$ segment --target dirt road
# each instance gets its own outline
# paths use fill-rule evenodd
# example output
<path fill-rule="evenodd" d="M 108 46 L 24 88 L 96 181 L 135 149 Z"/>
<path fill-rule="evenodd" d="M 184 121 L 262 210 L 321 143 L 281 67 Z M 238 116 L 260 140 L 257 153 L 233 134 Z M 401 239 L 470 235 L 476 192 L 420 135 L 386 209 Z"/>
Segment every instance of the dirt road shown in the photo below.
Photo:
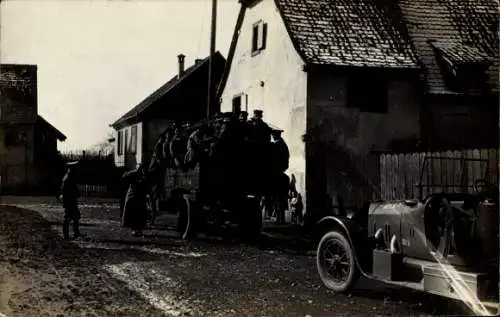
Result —
<path fill-rule="evenodd" d="M 147 236 L 143 239 L 130 237 L 129 231 L 119 228 L 117 205 L 100 202 L 82 206 L 82 230 L 86 238 L 72 242 L 62 241 L 61 233 L 62 208 L 51 203 L 30 202 L 26 200 L 16 207 L 0 205 L 0 313 L 10 316 L 240 316 L 420 316 L 439 314 L 463 314 L 458 304 L 406 290 L 389 288 L 366 281 L 361 281 L 358 288 L 348 295 L 333 294 L 321 285 L 316 273 L 313 254 L 288 250 L 269 249 L 204 240 L 187 242 L 175 238 L 172 234 L 159 231 L 146 232 Z"/>

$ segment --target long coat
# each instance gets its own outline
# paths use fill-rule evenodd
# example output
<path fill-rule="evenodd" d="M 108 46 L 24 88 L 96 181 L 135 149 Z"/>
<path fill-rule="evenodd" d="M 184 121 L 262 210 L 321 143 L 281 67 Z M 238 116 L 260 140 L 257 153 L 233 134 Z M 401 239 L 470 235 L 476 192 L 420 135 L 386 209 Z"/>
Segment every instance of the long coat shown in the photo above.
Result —
<path fill-rule="evenodd" d="M 122 216 L 121 223 L 122 227 L 138 230 L 142 229 L 146 224 L 147 219 L 146 206 L 146 191 L 144 178 L 138 170 L 134 170 L 124 174 L 123 178 L 129 185 L 129 187 L 125 199 L 124 211 Z"/>
<path fill-rule="evenodd" d="M 63 204 L 64 208 L 73 208 L 77 206 L 78 190 L 76 182 L 74 175 L 69 172 L 68 171 L 63 178 L 60 193 L 62 196 Z"/>

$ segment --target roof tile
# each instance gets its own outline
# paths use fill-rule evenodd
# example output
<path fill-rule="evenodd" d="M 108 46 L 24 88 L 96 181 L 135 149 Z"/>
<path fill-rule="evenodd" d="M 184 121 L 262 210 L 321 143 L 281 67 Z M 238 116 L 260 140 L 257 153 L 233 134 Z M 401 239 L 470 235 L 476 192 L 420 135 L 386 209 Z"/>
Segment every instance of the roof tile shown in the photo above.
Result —
<path fill-rule="evenodd" d="M 408 41 L 404 38 L 383 7 L 377 5 L 375 0 L 276 0 L 278 6 L 286 23 L 293 41 L 308 63 L 317 64 L 332 64 L 342 66 L 362 66 L 396 68 L 414 68 L 418 67 L 417 59 Z"/>
<path fill-rule="evenodd" d="M 408 31 L 420 60 L 423 64 L 426 71 L 426 80 L 429 92 L 434 93 L 452 93 L 444 82 L 442 72 L 437 62 L 435 53 L 432 44 L 433 40 L 438 42 L 440 46 L 468 48 L 480 52 L 481 56 L 487 56 L 494 59 L 493 65 L 488 70 L 494 90 L 498 92 L 498 56 L 499 52 L 498 29 L 498 0 L 399 0 L 399 5 L 405 19 Z"/>

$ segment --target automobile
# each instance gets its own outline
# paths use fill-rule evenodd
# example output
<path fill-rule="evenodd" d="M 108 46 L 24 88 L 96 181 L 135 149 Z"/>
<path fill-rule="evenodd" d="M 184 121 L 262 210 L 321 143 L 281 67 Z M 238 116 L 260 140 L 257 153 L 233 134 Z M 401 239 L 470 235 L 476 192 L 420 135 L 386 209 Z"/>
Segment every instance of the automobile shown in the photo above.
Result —
<path fill-rule="evenodd" d="M 356 211 L 323 217 L 318 223 L 318 241 L 316 253 L 316 262 L 319 276 L 324 285 L 335 292 L 346 292 L 354 287 L 360 276 L 390 284 L 463 301 L 477 315 L 489 315 L 499 313 L 499 237 L 498 184 L 489 184 L 485 177 L 489 174 L 486 160 L 428 156 L 423 161 L 419 184 L 420 197 L 389 201 L 372 201 Z M 455 184 L 423 184 L 424 175 L 436 160 L 458 160 L 461 171 L 466 171 L 473 163 L 484 166 L 485 176 L 471 181 L 462 176 Z"/>

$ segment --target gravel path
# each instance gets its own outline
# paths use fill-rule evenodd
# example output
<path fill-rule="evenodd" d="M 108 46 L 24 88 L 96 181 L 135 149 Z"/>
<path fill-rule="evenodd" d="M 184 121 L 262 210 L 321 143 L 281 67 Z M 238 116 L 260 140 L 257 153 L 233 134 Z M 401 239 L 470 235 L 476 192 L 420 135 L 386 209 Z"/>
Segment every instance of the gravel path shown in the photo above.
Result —
<path fill-rule="evenodd" d="M 459 304 L 424 294 L 388 287 L 369 281 L 361 280 L 358 287 L 350 295 L 334 294 L 321 285 L 315 269 L 314 253 L 288 249 L 274 249 L 204 240 L 188 242 L 177 239 L 174 234 L 162 231 L 146 232 L 147 236 L 142 239 L 130 237 L 130 232 L 119 227 L 117 205 L 102 203 L 86 204 L 82 209 L 82 231 L 86 237 L 70 243 L 62 240 L 60 232 L 62 210 L 58 205 L 34 203 L 13 206 L 0 206 L 0 316 L 85 316 L 237 316 L 415 316 L 464 314 Z"/>

